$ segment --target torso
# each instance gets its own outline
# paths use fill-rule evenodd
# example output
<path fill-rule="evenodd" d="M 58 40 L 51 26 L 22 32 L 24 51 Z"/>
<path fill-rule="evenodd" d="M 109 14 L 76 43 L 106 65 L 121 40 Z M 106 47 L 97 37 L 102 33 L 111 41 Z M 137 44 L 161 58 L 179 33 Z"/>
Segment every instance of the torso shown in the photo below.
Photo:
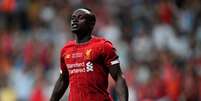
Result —
<path fill-rule="evenodd" d="M 67 46 L 65 47 L 64 48 L 63 55 L 68 72 L 69 73 L 70 89 L 69 101 L 110 101 L 108 91 L 107 93 L 108 79 L 108 73 L 109 75 L 108 69 L 104 64 L 104 62 L 102 58 L 102 44 L 103 44 L 105 40 L 101 38 L 94 37 L 87 42 L 82 44 L 78 44 L 74 41 L 69 42 Z"/>

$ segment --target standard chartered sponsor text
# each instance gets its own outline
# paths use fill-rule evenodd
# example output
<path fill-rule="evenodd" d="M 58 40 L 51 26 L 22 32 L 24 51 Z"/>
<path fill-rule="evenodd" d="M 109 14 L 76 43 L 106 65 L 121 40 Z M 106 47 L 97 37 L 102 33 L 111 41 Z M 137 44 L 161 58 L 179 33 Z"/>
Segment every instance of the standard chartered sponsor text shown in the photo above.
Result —
<path fill-rule="evenodd" d="M 66 64 L 69 72 L 71 74 L 79 73 L 86 72 L 92 72 L 93 70 L 93 63 L 89 61 L 88 62 L 87 61 L 85 65 L 85 62 L 76 63 L 70 64 Z"/>
<path fill-rule="evenodd" d="M 69 71 L 71 75 L 72 74 L 77 73 L 86 72 L 85 68 L 80 68 L 76 69 L 73 69 Z"/>
<path fill-rule="evenodd" d="M 84 67 L 85 65 L 85 63 L 83 62 L 79 63 L 69 64 L 67 64 L 67 66 L 69 69 L 79 67 Z"/>

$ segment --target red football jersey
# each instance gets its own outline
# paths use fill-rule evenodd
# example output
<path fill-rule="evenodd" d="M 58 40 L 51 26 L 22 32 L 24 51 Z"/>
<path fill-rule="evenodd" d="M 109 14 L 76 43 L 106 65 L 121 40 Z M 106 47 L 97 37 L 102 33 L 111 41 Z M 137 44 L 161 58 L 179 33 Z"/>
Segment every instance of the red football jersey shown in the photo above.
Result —
<path fill-rule="evenodd" d="M 108 67 L 109 69 L 112 65 L 119 64 L 118 57 L 116 53 L 115 54 L 115 49 L 109 41 L 105 39 L 96 37 L 93 36 L 88 42 L 79 44 L 74 40 L 75 41 L 69 41 L 62 50 L 60 59 L 61 63 L 61 73 L 67 73 L 69 76 L 69 85 L 70 91 L 68 99 L 68 101 L 112 101 L 112 100 L 107 91 L 108 83 L 108 76 L 109 72 Z"/>

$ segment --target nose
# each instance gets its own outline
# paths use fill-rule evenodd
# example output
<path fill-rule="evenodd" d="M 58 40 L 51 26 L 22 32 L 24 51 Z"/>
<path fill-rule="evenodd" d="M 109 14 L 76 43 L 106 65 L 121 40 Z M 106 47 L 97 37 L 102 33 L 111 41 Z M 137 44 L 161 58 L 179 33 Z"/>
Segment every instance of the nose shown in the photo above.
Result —
<path fill-rule="evenodd" d="M 75 16 L 72 20 L 73 24 L 75 22 L 78 22 L 78 20 Z"/>

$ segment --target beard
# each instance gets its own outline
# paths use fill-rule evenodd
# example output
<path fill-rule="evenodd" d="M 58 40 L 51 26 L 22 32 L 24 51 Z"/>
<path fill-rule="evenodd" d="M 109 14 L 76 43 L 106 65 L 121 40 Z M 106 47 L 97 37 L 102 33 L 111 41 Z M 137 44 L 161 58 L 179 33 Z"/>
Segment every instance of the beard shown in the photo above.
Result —
<path fill-rule="evenodd" d="M 87 26 L 84 27 L 81 27 L 71 28 L 71 32 L 73 32 L 75 34 L 87 34 L 91 32 L 93 30 Z"/>

